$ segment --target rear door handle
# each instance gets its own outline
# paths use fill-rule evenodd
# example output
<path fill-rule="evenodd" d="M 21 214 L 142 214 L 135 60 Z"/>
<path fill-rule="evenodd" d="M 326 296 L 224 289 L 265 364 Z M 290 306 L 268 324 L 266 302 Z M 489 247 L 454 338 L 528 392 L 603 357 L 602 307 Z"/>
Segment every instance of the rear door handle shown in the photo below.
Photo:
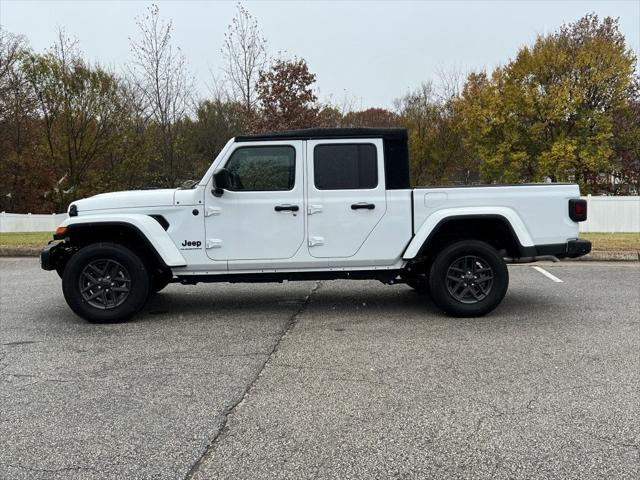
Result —
<path fill-rule="evenodd" d="M 359 202 L 351 205 L 351 209 L 353 210 L 364 209 L 371 210 L 375 209 L 375 204 L 363 202 Z"/>
<path fill-rule="evenodd" d="M 275 211 L 279 212 L 282 211 L 294 211 L 294 212 L 299 210 L 299 206 L 297 205 L 278 205 L 274 207 Z"/>

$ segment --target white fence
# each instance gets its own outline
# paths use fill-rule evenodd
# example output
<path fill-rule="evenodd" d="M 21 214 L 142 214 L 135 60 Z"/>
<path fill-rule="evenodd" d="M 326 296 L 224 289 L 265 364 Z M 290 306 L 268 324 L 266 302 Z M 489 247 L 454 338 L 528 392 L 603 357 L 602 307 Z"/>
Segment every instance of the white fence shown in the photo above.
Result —
<path fill-rule="evenodd" d="M 611 197 L 603 196 L 587 196 L 582 198 L 586 199 L 588 203 L 588 221 L 580 223 L 580 231 L 585 232 L 640 232 L 640 196 Z M 52 231 L 66 218 L 68 214 L 53 214 L 49 215 L 33 214 L 14 214 L 2 212 L 0 216 L 0 232 L 21 232 Z"/>
<path fill-rule="evenodd" d="M 617 197 L 607 196 L 589 196 L 583 197 L 588 203 L 587 214 L 587 221 L 580 223 L 580 231 L 585 232 L 640 232 L 640 196 L 621 196 Z"/>
<path fill-rule="evenodd" d="M 59 214 L 16 214 L 0 212 L 0 233 L 11 232 L 51 232 L 55 230 L 58 225 L 64 221 L 67 217 L 67 213 Z"/>

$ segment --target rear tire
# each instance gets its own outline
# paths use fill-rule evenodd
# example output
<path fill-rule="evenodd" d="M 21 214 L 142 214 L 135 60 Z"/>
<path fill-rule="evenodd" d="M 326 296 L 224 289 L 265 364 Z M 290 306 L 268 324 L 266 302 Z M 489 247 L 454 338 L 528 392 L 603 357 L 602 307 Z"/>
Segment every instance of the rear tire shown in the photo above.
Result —
<path fill-rule="evenodd" d="M 509 278 L 508 270 L 504 261 L 493 247 L 483 241 L 467 240 L 458 242 L 442 250 L 436 257 L 432 265 L 429 278 L 430 291 L 435 304 L 447 314 L 458 317 L 475 317 L 484 315 L 490 312 L 498 306 L 504 297 L 508 288 Z"/>
<path fill-rule="evenodd" d="M 112 323 L 126 321 L 143 307 L 146 301 L 150 287 L 150 278 L 143 261 L 131 250 L 121 245 L 112 243 L 99 243 L 82 248 L 70 258 L 63 272 L 62 283 L 64 296 L 71 309 L 82 318 L 93 323 Z"/>

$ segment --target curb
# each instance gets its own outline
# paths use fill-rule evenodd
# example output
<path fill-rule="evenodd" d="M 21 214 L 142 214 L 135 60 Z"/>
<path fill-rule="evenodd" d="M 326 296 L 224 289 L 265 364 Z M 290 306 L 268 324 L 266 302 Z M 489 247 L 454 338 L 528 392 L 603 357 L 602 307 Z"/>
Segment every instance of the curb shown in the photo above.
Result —
<path fill-rule="evenodd" d="M 567 261 L 576 262 L 592 261 L 629 262 L 636 262 L 640 261 L 640 252 L 636 251 L 594 251 L 585 256 L 573 259 L 567 259 Z M 0 257 L 38 257 L 43 247 L 0 247 Z"/>
<path fill-rule="evenodd" d="M 33 257 L 38 256 L 44 247 L 10 247 L 0 246 L 0 257 Z"/>
<path fill-rule="evenodd" d="M 582 262 L 586 261 L 610 261 L 614 262 L 621 261 L 640 261 L 640 252 L 636 251 L 592 251 L 591 253 L 585 256 L 567 260 L 572 261 Z"/>

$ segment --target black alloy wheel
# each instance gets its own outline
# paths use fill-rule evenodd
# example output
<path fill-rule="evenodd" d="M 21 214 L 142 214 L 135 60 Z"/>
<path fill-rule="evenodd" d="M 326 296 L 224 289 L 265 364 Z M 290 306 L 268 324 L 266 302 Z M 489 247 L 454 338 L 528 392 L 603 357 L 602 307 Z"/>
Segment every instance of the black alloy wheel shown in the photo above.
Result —
<path fill-rule="evenodd" d="M 436 305 L 449 315 L 461 317 L 475 317 L 484 315 L 490 312 L 498 306 L 507 292 L 509 281 L 509 275 L 507 267 L 502 257 L 498 254 L 497 250 L 487 243 L 476 240 L 461 240 L 445 248 L 437 254 L 432 264 L 429 277 L 429 285 L 432 299 Z"/>
<path fill-rule="evenodd" d="M 63 293 L 70 308 L 81 317 L 93 323 L 107 323 L 126 321 L 143 307 L 148 297 L 151 286 L 151 280 L 146 265 L 136 253 L 123 245 L 112 243 L 96 243 L 82 248 L 72 255 L 65 267 L 62 280 Z"/>
<path fill-rule="evenodd" d="M 460 302 L 466 304 L 472 304 L 480 302 L 486 298 L 490 293 L 493 286 L 494 273 L 489 263 L 482 258 L 475 256 L 464 256 L 453 261 L 449 267 L 446 280 L 447 289 L 451 296 Z"/>
<path fill-rule="evenodd" d="M 110 259 L 98 259 L 89 263 L 82 271 L 79 280 L 79 286 L 81 295 L 85 302 L 95 308 L 106 310 L 115 308 L 123 304 L 126 300 L 130 293 L 131 279 L 129 273 L 125 267 L 117 261 Z"/>

